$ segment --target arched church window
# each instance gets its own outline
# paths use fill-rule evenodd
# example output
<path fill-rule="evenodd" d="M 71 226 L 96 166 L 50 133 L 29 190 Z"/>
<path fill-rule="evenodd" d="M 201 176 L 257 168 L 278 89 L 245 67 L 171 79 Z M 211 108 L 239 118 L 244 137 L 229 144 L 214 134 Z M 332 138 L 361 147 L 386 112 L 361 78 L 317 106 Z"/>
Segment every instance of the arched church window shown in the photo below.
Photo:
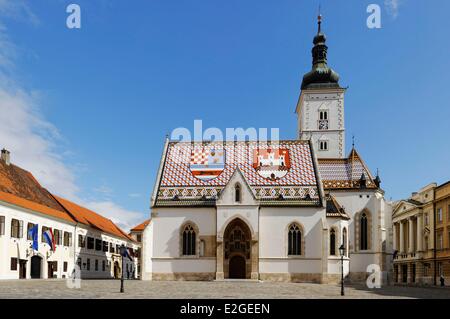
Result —
<path fill-rule="evenodd" d="M 348 256 L 347 241 L 347 228 L 343 228 L 342 242 L 344 247 L 344 256 Z"/>
<path fill-rule="evenodd" d="M 335 229 L 331 229 L 330 234 L 330 254 L 331 256 L 335 256 L 336 254 L 336 233 Z"/>
<path fill-rule="evenodd" d="M 289 226 L 288 241 L 288 255 L 296 256 L 297 255 L 301 255 L 302 253 L 302 232 L 300 228 L 297 224 L 294 223 Z"/>
<path fill-rule="evenodd" d="M 365 212 L 361 215 L 360 222 L 360 250 L 367 250 L 368 248 L 368 217 L 366 213 Z"/>
<path fill-rule="evenodd" d="M 241 200 L 241 188 L 239 184 L 236 184 L 235 187 L 235 202 L 240 202 Z"/>
<path fill-rule="evenodd" d="M 196 253 L 196 234 L 194 229 L 192 225 L 189 224 L 184 227 L 183 234 L 183 238 L 182 245 L 183 247 L 182 254 L 186 256 L 191 255 L 195 255 Z"/>

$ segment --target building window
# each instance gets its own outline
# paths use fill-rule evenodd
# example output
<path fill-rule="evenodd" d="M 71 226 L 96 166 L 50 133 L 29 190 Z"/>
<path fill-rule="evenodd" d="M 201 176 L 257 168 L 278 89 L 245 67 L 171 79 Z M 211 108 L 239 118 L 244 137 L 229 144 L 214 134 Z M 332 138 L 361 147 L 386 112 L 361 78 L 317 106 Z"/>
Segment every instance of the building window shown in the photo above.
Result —
<path fill-rule="evenodd" d="M 0 236 L 3 236 L 5 233 L 5 216 L 0 216 Z"/>
<path fill-rule="evenodd" d="M 46 243 L 47 242 L 45 238 L 44 233 L 50 229 L 49 227 L 43 226 L 42 225 L 41 232 L 41 241 L 42 243 Z"/>
<path fill-rule="evenodd" d="M 98 271 L 98 261 L 96 258 L 95 263 L 95 271 Z"/>
<path fill-rule="evenodd" d="M 330 234 L 330 254 L 331 256 L 335 256 L 336 254 L 336 233 L 335 229 L 331 229 Z"/>
<path fill-rule="evenodd" d="M 136 237 L 137 242 L 140 242 L 138 243 L 142 242 L 142 235 L 141 234 L 137 234 Z"/>
<path fill-rule="evenodd" d="M 428 226 L 429 224 L 429 217 L 428 213 L 425 213 L 424 216 L 425 226 Z"/>
<path fill-rule="evenodd" d="M 36 225 L 32 223 L 28 223 L 27 226 L 27 240 L 33 240 L 32 235 L 32 234 L 30 233 L 31 229 Z"/>
<path fill-rule="evenodd" d="M 11 263 L 10 267 L 11 271 L 16 271 L 17 269 L 18 259 L 16 258 L 11 258 Z"/>
<path fill-rule="evenodd" d="M 12 219 L 11 224 L 11 237 L 14 238 L 22 238 L 23 236 L 23 222 L 22 220 Z"/>
<path fill-rule="evenodd" d="M 67 262 L 63 262 L 63 272 L 67 272 L 68 267 L 68 263 Z"/>
<path fill-rule="evenodd" d="M 72 233 L 68 232 L 64 232 L 64 246 L 66 247 L 70 247 L 72 244 Z"/>
<path fill-rule="evenodd" d="M 241 186 L 238 184 L 236 184 L 235 187 L 235 202 L 241 202 Z"/>
<path fill-rule="evenodd" d="M 90 260 L 91 259 L 87 258 L 86 268 L 89 272 L 90 270 Z"/>
<path fill-rule="evenodd" d="M 109 243 L 109 251 L 110 253 L 114 253 L 114 245 L 111 243 Z"/>
<path fill-rule="evenodd" d="M 95 239 L 95 250 L 97 251 L 101 251 L 102 249 L 102 240 L 100 239 Z"/>
<path fill-rule="evenodd" d="M 329 125 L 328 118 L 328 111 L 319 111 L 319 117 L 318 126 L 319 130 L 327 130 Z"/>
<path fill-rule="evenodd" d="M 103 252 L 108 252 L 108 242 L 104 241 L 103 242 Z"/>
<path fill-rule="evenodd" d="M 77 264 L 80 270 L 81 270 L 82 263 L 82 259 L 79 257 L 77 260 Z"/>
<path fill-rule="evenodd" d="M 295 256 L 303 255 L 302 254 L 302 232 L 300 228 L 297 224 L 294 223 L 289 226 L 288 241 L 288 255 Z"/>
<path fill-rule="evenodd" d="M 343 228 L 343 232 L 342 241 L 344 248 L 344 256 L 348 256 L 347 239 L 348 241 L 347 237 L 348 239 L 347 233 L 347 229 L 345 228 Z"/>
<path fill-rule="evenodd" d="M 86 243 L 85 242 L 85 236 L 84 236 L 80 234 L 78 236 L 78 247 L 83 248 L 84 248 Z"/>
<path fill-rule="evenodd" d="M 360 247 L 358 247 L 362 250 L 367 250 L 369 246 L 368 243 L 368 237 L 369 237 L 367 233 L 368 229 L 367 214 L 365 213 L 364 212 L 361 216 L 360 225 L 361 229 L 360 230 Z"/>
<path fill-rule="evenodd" d="M 91 250 L 94 249 L 94 238 L 90 237 L 88 237 L 87 240 L 87 249 Z"/>
<path fill-rule="evenodd" d="M 106 270 L 106 265 L 105 260 L 102 260 L 102 271 L 105 272 Z"/>
<path fill-rule="evenodd" d="M 328 141 L 321 140 L 320 142 L 319 140 L 319 150 L 322 151 L 327 151 L 328 149 Z"/>
<path fill-rule="evenodd" d="M 61 235 L 61 231 L 57 229 L 54 229 L 53 232 L 55 243 L 55 245 L 61 245 L 61 241 L 62 237 Z"/>
<path fill-rule="evenodd" d="M 116 253 L 119 254 L 120 252 L 120 245 L 118 244 L 116 244 Z"/>
<path fill-rule="evenodd" d="M 182 245 L 183 249 L 182 254 L 186 256 L 189 255 L 195 255 L 196 253 L 196 234 L 194 228 L 189 224 L 184 227 L 183 234 L 183 240 Z"/>
<path fill-rule="evenodd" d="M 437 249 L 442 249 L 444 248 L 443 241 L 443 236 L 442 232 L 439 232 L 437 235 Z"/>
<path fill-rule="evenodd" d="M 437 213 L 437 218 L 439 223 L 441 223 L 443 219 L 442 212 L 442 208 L 438 208 Z"/>

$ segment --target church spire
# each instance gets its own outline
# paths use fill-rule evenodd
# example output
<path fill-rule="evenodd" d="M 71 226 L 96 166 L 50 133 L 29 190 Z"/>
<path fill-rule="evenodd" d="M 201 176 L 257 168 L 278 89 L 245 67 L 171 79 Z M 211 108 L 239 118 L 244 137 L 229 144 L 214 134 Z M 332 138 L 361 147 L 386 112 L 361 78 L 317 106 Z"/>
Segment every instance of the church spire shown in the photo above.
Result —
<path fill-rule="evenodd" d="M 324 33 L 322 33 L 322 16 L 319 11 L 319 14 L 317 19 L 318 27 L 318 31 L 316 35 L 313 40 L 314 47 L 312 49 L 312 53 L 313 63 L 312 70 L 304 76 L 302 84 L 302 89 L 312 88 L 333 87 L 339 87 L 338 80 L 339 82 L 339 75 L 335 71 L 328 67 L 327 62 L 327 54 L 328 48 L 326 44 L 326 37 Z"/>

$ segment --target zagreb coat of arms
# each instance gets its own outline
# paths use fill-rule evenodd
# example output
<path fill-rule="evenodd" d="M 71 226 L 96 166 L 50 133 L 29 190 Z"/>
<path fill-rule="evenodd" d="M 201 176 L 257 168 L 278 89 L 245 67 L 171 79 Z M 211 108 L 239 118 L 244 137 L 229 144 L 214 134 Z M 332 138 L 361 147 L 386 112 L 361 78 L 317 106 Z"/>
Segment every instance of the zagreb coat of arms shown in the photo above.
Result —
<path fill-rule="evenodd" d="M 191 155 L 190 166 L 190 170 L 193 176 L 201 180 L 206 181 L 211 180 L 219 176 L 223 171 L 225 167 L 225 149 L 214 149 L 206 150 L 202 149 L 198 149 L 193 151 Z"/>
<path fill-rule="evenodd" d="M 279 179 L 283 177 L 289 172 L 290 167 L 290 158 L 288 149 L 258 149 L 254 151 L 253 162 L 253 166 L 260 176 L 271 180 L 275 180 Z"/>

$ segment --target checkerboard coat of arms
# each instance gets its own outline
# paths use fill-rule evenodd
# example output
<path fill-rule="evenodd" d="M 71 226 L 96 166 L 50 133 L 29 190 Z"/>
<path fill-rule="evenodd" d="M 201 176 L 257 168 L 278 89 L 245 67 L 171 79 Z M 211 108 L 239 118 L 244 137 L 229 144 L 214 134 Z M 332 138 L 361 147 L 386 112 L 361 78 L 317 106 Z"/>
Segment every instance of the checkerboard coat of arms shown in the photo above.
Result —
<path fill-rule="evenodd" d="M 208 150 L 200 149 L 195 149 L 192 153 L 189 167 L 191 172 L 193 176 L 201 180 L 206 181 L 214 179 L 220 175 L 223 171 L 225 167 L 225 153 L 226 153 L 224 149 L 212 149 Z"/>
<path fill-rule="evenodd" d="M 257 171 L 259 175 L 267 179 L 274 180 L 279 179 L 283 177 L 288 173 L 291 166 L 290 163 L 290 155 L 288 149 L 258 149 L 254 150 L 253 163 L 253 168 Z"/>

